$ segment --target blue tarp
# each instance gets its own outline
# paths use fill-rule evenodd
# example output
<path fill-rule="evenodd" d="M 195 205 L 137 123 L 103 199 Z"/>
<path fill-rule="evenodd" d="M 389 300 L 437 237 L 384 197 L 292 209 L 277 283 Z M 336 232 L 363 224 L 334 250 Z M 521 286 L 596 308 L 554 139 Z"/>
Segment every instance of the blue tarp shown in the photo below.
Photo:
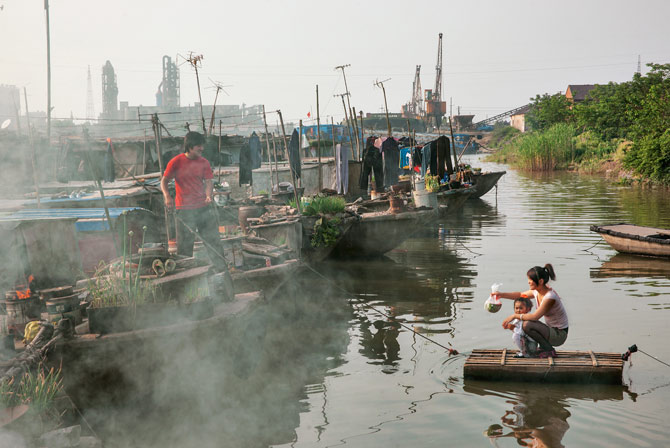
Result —
<path fill-rule="evenodd" d="M 77 231 L 98 231 L 109 230 L 109 225 L 106 219 L 105 208 L 67 208 L 65 209 L 26 209 L 0 214 L 0 222 L 15 221 L 52 220 L 64 219 L 89 220 L 91 221 L 79 221 L 75 224 Z M 120 207 L 118 208 L 109 208 L 110 218 L 115 219 L 119 217 L 123 212 L 135 210 L 144 210 L 139 207 Z"/>

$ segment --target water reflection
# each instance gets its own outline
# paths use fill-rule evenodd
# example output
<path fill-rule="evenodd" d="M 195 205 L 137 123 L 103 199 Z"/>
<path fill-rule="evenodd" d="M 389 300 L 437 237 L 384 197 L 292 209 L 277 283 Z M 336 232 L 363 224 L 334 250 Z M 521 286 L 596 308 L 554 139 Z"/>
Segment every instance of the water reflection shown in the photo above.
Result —
<path fill-rule="evenodd" d="M 481 396 L 491 396 L 504 399 L 506 409 L 500 418 L 500 424 L 493 424 L 484 430 L 484 435 L 493 441 L 500 438 L 514 438 L 519 446 L 545 447 L 564 447 L 563 440 L 570 427 L 568 420 L 571 416 L 571 400 L 600 401 L 604 400 L 617 401 L 623 400 L 625 387 L 604 385 L 550 385 L 501 383 L 465 380 L 464 391 Z"/>
<path fill-rule="evenodd" d="M 590 269 L 590 278 L 618 278 L 661 277 L 670 278 L 670 259 L 647 257 L 636 255 L 617 253 L 599 267 Z"/>

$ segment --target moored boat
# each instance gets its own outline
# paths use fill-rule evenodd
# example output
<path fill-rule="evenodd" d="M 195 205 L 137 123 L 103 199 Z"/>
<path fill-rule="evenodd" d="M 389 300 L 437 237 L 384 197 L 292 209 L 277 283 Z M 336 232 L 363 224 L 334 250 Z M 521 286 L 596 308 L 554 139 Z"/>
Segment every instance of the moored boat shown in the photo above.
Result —
<path fill-rule="evenodd" d="M 606 242 L 618 252 L 661 257 L 670 257 L 670 229 L 666 229 L 642 226 L 624 223 L 610 225 L 591 225 L 589 230 L 599 233 Z"/>
<path fill-rule="evenodd" d="M 439 206 L 439 211 L 441 215 L 452 213 L 462 207 L 466 200 L 476 193 L 476 187 L 469 187 L 465 188 L 458 188 L 437 192 L 437 198 Z"/>
<path fill-rule="evenodd" d="M 409 209 L 401 213 L 381 212 L 362 213 L 359 219 L 336 245 L 333 251 L 333 255 L 339 257 L 362 257 L 379 256 L 395 248 L 431 221 L 435 220 L 437 216 L 434 209 Z"/>
<path fill-rule="evenodd" d="M 479 198 L 487 193 L 495 186 L 499 180 L 507 171 L 501 171 L 499 172 L 493 172 L 473 173 L 471 177 L 473 186 L 475 190 L 471 197 L 475 198 Z"/>

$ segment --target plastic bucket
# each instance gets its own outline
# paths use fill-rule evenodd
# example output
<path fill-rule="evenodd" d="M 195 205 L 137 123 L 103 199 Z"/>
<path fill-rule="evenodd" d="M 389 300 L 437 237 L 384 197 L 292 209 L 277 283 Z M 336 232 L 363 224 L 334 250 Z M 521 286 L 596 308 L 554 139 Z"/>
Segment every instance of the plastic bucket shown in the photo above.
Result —
<path fill-rule="evenodd" d="M 416 207 L 432 207 L 436 213 L 438 210 L 437 192 L 432 192 L 425 190 L 415 190 L 413 193 L 414 202 Z"/>

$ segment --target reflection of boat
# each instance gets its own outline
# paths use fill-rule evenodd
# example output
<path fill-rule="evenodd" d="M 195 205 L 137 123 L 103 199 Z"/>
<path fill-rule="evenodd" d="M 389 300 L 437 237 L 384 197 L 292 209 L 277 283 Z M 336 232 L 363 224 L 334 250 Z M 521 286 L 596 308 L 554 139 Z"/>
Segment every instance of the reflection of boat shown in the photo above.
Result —
<path fill-rule="evenodd" d="M 507 171 L 501 171 L 499 172 L 484 172 L 479 174 L 473 173 L 471 177 L 473 186 L 475 189 L 475 191 L 471 197 L 478 198 L 484 195 L 490 191 L 496 185 L 498 181 Z"/>
<path fill-rule="evenodd" d="M 464 364 L 464 377 L 474 379 L 518 381 L 532 381 L 570 383 L 589 383 L 622 384 L 623 362 L 619 353 L 604 353 L 568 351 L 557 351 L 556 358 L 519 358 L 515 356 L 516 351 L 492 349 L 474 349 Z"/>
<path fill-rule="evenodd" d="M 379 256 L 393 249 L 398 246 L 429 222 L 436 219 L 436 213 L 431 209 L 425 210 L 410 210 L 395 214 L 388 212 L 378 212 L 364 213 L 360 215 L 360 220 L 354 223 L 350 229 L 336 245 L 332 254 L 338 256 Z"/>
<path fill-rule="evenodd" d="M 599 233 L 606 242 L 616 250 L 620 252 L 653 256 L 670 257 L 670 230 L 665 229 L 641 226 L 631 224 L 621 223 L 622 224 L 606 225 L 602 226 L 592 225 L 589 230 Z"/>
<path fill-rule="evenodd" d="M 470 198 L 476 191 L 476 187 L 471 187 L 467 188 L 459 188 L 441 191 L 437 193 L 437 198 L 441 214 L 451 213 L 461 208 L 468 198 Z"/>
<path fill-rule="evenodd" d="M 642 257 L 630 254 L 617 253 L 614 256 L 597 268 L 592 268 L 590 274 L 590 278 L 633 277 L 670 277 L 670 259 L 650 257 Z"/>

